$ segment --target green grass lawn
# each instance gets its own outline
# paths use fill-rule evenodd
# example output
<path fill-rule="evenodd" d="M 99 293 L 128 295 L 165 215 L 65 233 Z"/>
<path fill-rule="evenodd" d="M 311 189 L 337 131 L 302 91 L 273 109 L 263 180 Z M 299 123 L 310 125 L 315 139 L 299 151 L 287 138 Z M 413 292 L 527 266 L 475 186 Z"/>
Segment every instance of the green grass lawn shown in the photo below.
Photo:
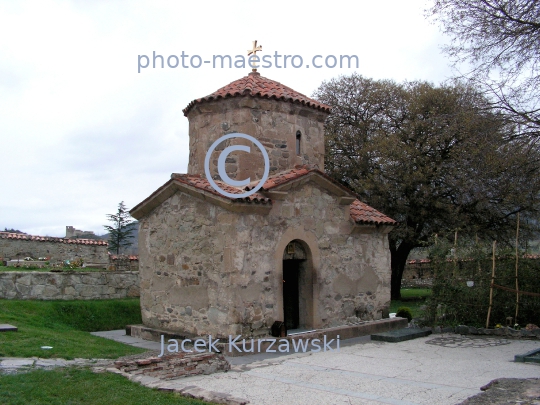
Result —
<path fill-rule="evenodd" d="M 401 300 L 392 300 L 389 311 L 391 313 L 395 313 L 400 306 L 408 307 L 411 311 L 414 319 L 421 316 L 421 312 L 420 307 L 424 305 L 425 298 L 431 295 L 431 289 L 421 288 L 411 288 L 407 289 L 401 289 Z"/>
<path fill-rule="evenodd" d="M 58 358 L 70 359 L 77 358 L 115 358 L 130 354 L 142 353 L 144 349 L 137 348 L 106 339 L 93 336 L 87 332 L 93 331 L 122 329 L 128 324 L 135 324 L 142 323 L 140 314 L 139 299 L 121 299 L 116 300 L 60 301 L 0 300 L 0 323 L 7 323 L 19 327 L 19 332 L 12 332 L 0 333 L 0 357 L 25 357 Z M 52 350 L 43 350 L 40 346 L 53 346 Z"/>
<path fill-rule="evenodd" d="M 178 394 L 159 391 L 147 388 L 131 381 L 119 375 L 108 373 L 93 373 L 90 369 L 70 368 L 46 371 L 42 370 L 33 371 L 25 374 L 0 376 L 0 404 L 7 405 L 132 405 L 202 405 L 206 402 L 185 398 Z"/>

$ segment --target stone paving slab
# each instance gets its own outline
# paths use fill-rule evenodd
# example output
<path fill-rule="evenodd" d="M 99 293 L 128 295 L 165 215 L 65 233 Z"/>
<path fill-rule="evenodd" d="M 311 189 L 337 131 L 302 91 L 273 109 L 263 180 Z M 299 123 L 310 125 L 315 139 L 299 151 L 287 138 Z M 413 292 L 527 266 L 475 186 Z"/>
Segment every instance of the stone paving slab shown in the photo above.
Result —
<path fill-rule="evenodd" d="M 143 348 L 149 350 L 160 350 L 160 342 L 150 341 L 139 338 L 126 335 L 126 331 L 123 329 L 117 330 L 98 332 L 90 332 L 92 335 L 109 339 L 122 343 L 137 347 Z"/>
<path fill-rule="evenodd" d="M 455 335 L 450 335 L 433 338 L 425 342 L 428 344 L 441 346 L 449 348 L 481 348 L 490 346 L 491 347 L 505 345 L 510 344 L 511 340 L 507 339 L 500 338 L 482 337 L 471 337 Z"/>
<path fill-rule="evenodd" d="M 540 348 L 537 348 L 524 354 L 519 355 L 515 355 L 514 361 L 517 362 L 523 362 L 540 363 Z"/>
<path fill-rule="evenodd" d="M 0 332 L 17 332 L 18 330 L 19 329 L 15 326 L 8 324 L 0 324 Z"/>
<path fill-rule="evenodd" d="M 459 347 L 447 347 L 425 343 L 431 338 L 424 337 L 399 343 L 365 342 L 343 347 L 340 351 L 298 354 L 248 362 L 246 357 L 244 362 L 232 366 L 230 372 L 203 376 L 190 377 L 180 380 L 161 381 L 139 380 L 143 385 L 185 393 L 193 392 L 195 397 L 215 402 L 232 404 L 245 403 L 260 405 L 287 403 L 298 405 L 336 404 L 353 405 L 378 405 L 382 404 L 401 405 L 453 405 L 479 393 L 482 386 L 497 378 L 536 378 L 540 372 L 538 366 L 524 363 L 513 363 L 513 357 L 516 352 L 524 353 L 537 346 L 536 342 L 518 340 L 497 346 L 487 345 L 480 347 L 463 346 Z M 457 335 L 448 335 L 451 339 Z"/>
<path fill-rule="evenodd" d="M 402 328 L 404 329 L 393 330 L 391 331 L 374 334 L 371 335 L 371 339 L 375 341 L 392 342 L 401 342 L 409 340 L 427 336 L 432 333 L 431 329 Z"/>
<path fill-rule="evenodd" d="M 111 363 L 111 359 L 82 359 L 78 358 L 73 360 L 55 359 L 43 359 L 34 357 L 32 358 L 0 358 L 0 374 L 13 374 L 30 371 L 36 369 L 52 369 L 57 367 L 80 366 L 93 366 L 95 367 L 107 365 Z"/>

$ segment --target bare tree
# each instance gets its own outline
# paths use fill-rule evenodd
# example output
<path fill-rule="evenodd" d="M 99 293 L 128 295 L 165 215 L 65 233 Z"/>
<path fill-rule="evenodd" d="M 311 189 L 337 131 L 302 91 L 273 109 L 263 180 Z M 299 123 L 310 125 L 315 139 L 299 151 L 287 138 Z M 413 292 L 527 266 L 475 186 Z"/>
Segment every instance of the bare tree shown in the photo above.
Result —
<path fill-rule="evenodd" d="M 481 84 L 493 102 L 493 106 L 505 112 L 519 128 L 519 135 L 527 135 L 536 139 L 540 138 L 540 2 L 536 0 L 434 0 L 434 5 L 426 12 L 442 25 L 443 31 L 451 37 L 451 43 L 444 47 L 445 52 L 451 57 L 455 67 L 461 69 L 467 66 L 468 71 L 461 74 L 477 84 Z"/>

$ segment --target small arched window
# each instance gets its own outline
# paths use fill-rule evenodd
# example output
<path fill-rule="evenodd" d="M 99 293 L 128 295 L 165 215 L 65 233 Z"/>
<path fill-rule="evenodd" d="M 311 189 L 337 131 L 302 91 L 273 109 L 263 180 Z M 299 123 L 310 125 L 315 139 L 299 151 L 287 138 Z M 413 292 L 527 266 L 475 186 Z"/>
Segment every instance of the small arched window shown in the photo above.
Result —
<path fill-rule="evenodd" d="M 299 157 L 300 156 L 301 150 L 300 151 L 301 139 L 301 132 L 298 130 L 296 133 L 296 153 Z"/>

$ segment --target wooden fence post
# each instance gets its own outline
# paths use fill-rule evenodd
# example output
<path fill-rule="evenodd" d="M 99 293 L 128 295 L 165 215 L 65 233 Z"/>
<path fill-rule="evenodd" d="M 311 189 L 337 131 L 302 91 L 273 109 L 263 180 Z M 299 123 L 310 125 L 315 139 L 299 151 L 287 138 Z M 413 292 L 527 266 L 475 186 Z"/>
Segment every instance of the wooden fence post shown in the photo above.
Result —
<path fill-rule="evenodd" d="M 495 257 L 496 241 L 493 241 L 493 245 L 492 264 L 492 276 L 490 286 L 489 306 L 488 311 L 486 323 L 486 328 L 489 328 L 489 324 L 492 307 L 493 301 L 493 292 L 495 276 L 495 265 L 496 261 Z"/>
<path fill-rule="evenodd" d="M 518 211 L 517 216 L 516 236 L 515 259 L 515 275 L 516 297 L 516 307 L 515 314 L 514 323 L 518 323 L 517 321 L 519 309 L 519 294 L 518 271 L 519 268 L 518 264 L 519 260 L 518 247 L 519 235 L 520 215 Z"/>

